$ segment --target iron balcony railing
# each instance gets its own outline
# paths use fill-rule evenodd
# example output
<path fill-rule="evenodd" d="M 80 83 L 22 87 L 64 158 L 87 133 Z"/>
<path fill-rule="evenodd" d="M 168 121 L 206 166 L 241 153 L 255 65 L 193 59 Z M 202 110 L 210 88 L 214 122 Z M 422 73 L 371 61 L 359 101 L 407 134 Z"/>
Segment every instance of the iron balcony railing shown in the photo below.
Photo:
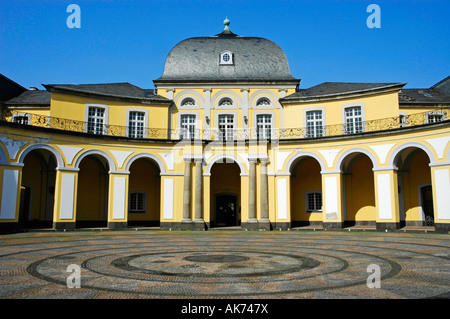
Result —
<path fill-rule="evenodd" d="M 280 140 L 314 138 L 344 135 L 349 135 L 367 132 L 375 132 L 434 123 L 450 119 L 450 109 L 440 109 L 437 111 L 433 111 L 380 119 L 332 125 L 316 125 L 311 127 L 260 129 L 253 128 L 245 129 L 232 129 L 228 128 L 225 130 L 212 128 L 208 129 L 189 129 L 183 128 L 175 129 L 153 128 L 138 126 L 122 126 L 80 121 L 30 113 L 12 113 L 8 121 L 21 124 L 55 129 L 74 132 L 79 132 L 118 137 L 128 137 L 133 138 L 170 140 L 191 139 L 216 140 L 232 140 L 236 141 L 253 139 L 266 140 Z"/>

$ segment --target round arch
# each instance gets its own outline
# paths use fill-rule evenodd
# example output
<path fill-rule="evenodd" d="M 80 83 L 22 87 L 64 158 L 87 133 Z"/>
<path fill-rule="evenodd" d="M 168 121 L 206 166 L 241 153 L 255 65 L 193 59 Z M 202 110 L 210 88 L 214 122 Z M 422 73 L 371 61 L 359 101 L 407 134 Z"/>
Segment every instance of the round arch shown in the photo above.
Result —
<path fill-rule="evenodd" d="M 427 155 L 429 159 L 431 164 L 435 163 L 435 157 L 431 149 L 425 145 L 421 143 L 417 142 L 408 142 L 398 146 L 392 151 L 390 156 L 388 160 L 388 165 L 393 168 L 397 168 L 397 165 L 398 159 L 402 151 L 409 148 L 417 148 L 423 150 Z"/>
<path fill-rule="evenodd" d="M 79 166 L 81 162 L 86 156 L 93 155 L 98 155 L 104 158 L 108 163 L 110 172 L 112 172 L 116 171 L 116 167 L 115 163 L 113 159 L 110 155 L 103 151 L 99 150 L 88 150 L 79 155 L 75 161 L 74 168 L 79 170 Z"/>
<path fill-rule="evenodd" d="M 53 154 L 56 160 L 57 164 L 57 169 L 64 168 L 65 164 L 61 154 L 54 148 L 46 144 L 33 144 L 22 151 L 19 157 L 19 163 L 23 164 L 25 158 L 28 153 L 34 150 L 42 150 L 40 149 L 46 150 Z"/>
<path fill-rule="evenodd" d="M 177 107 L 181 107 L 181 102 L 185 99 L 190 98 L 194 100 L 195 102 L 195 108 L 198 108 L 204 106 L 204 101 L 203 97 L 199 93 L 194 90 L 182 90 L 181 92 L 177 93 L 173 99 Z"/>
<path fill-rule="evenodd" d="M 361 153 L 367 156 L 368 156 L 372 163 L 373 167 L 373 169 L 377 169 L 378 167 L 379 166 L 375 155 L 371 152 L 366 149 L 360 148 L 353 148 L 344 152 L 339 156 L 337 161 L 336 164 L 336 168 L 342 172 L 343 171 L 343 167 L 342 167 L 345 160 L 349 155 L 356 153 Z"/>
<path fill-rule="evenodd" d="M 297 152 L 292 156 L 291 156 L 286 165 L 285 173 L 290 174 L 294 164 L 299 158 L 304 157 L 311 157 L 317 160 L 320 165 L 322 173 L 326 170 L 326 166 L 324 161 L 323 160 L 318 154 L 312 152 L 308 152 L 300 151 L 302 152 Z"/>
<path fill-rule="evenodd" d="M 239 166 L 240 170 L 240 175 L 242 176 L 246 174 L 246 171 L 243 162 L 241 161 L 236 157 L 232 155 L 228 154 L 219 154 L 212 158 L 208 164 L 206 164 L 206 171 L 204 175 L 206 176 L 210 176 L 211 174 L 211 170 L 214 164 L 220 160 L 224 160 L 225 159 L 231 160 L 237 164 Z"/>
<path fill-rule="evenodd" d="M 264 89 L 260 89 L 250 95 L 249 100 L 249 107 L 254 108 L 258 108 L 256 105 L 257 101 L 262 98 L 267 98 L 270 100 L 271 104 L 269 108 L 277 108 L 279 107 L 278 98 L 275 93 L 269 90 Z M 261 108 L 263 107 L 258 107 Z"/>
<path fill-rule="evenodd" d="M 130 168 L 134 161 L 136 161 L 138 159 L 144 158 L 152 160 L 157 164 L 160 170 L 161 174 L 165 173 L 166 171 L 165 166 L 163 162 L 160 158 L 153 154 L 149 153 L 141 153 L 133 156 L 128 160 L 125 166 L 125 171 L 128 172 L 129 172 Z"/>
<path fill-rule="evenodd" d="M 216 109 L 223 109 L 227 107 L 219 107 L 219 102 L 224 98 L 230 98 L 233 102 L 233 104 L 231 108 L 240 108 L 241 106 L 241 99 L 239 95 L 235 92 L 231 90 L 220 90 L 212 96 L 211 101 L 212 101 L 211 106 L 212 107 Z"/>

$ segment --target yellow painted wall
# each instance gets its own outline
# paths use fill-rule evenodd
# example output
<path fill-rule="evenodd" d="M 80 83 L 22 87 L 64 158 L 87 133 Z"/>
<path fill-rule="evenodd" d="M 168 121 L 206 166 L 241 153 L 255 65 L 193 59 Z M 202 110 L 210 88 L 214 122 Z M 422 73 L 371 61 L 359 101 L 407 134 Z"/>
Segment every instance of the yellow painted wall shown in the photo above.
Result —
<path fill-rule="evenodd" d="M 314 158 L 306 158 L 299 163 L 291 174 L 291 178 L 290 182 L 291 188 L 291 221 L 321 221 L 323 218 L 322 213 L 307 213 L 305 200 L 306 192 L 313 191 L 322 191 L 322 186 L 320 170 L 320 165 Z"/>
<path fill-rule="evenodd" d="M 422 185 L 431 183 L 431 175 L 429 165 L 429 159 L 426 153 L 421 151 L 413 155 L 408 172 L 403 173 L 404 202 L 405 212 L 405 221 L 416 221 L 421 219 L 421 210 L 419 204 L 419 196 L 420 198 L 419 187 Z"/>
<path fill-rule="evenodd" d="M 344 176 L 345 181 L 346 201 L 346 220 L 351 221 L 376 221 L 377 212 L 375 205 L 374 178 L 372 169 L 373 167 L 371 160 L 367 156 L 363 155 L 354 160 L 354 163 L 350 172 Z"/>
<path fill-rule="evenodd" d="M 146 207 L 146 213 L 132 213 L 128 212 L 128 221 L 159 221 L 160 217 L 160 170 L 147 160 L 145 159 L 139 159 L 134 161 L 130 168 L 129 183 L 129 193 L 136 191 L 145 192 L 147 204 Z"/>
<path fill-rule="evenodd" d="M 93 156 L 87 156 L 80 162 L 80 170 L 78 174 L 78 187 L 77 210 L 76 215 L 77 221 L 106 221 L 105 210 L 108 186 L 108 177 L 107 170 L 104 169 L 98 160 L 94 159 Z"/>
<path fill-rule="evenodd" d="M 116 101 L 102 100 L 59 94 L 52 94 L 51 107 L 51 116 L 64 119 L 70 119 L 84 122 L 86 119 L 86 104 L 99 104 L 108 106 L 108 125 L 124 126 L 128 126 L 127 109 L 131 108 L 135 109 L 148 110 L 149 114 L 148 127 L 153 128 L 157 128 L 168 129 L 168 106 L 148 105 Z"/>
<path fill-rule="evenodd" d="M 389 93 L 385 94 L 356 98 L 331 101 L 322 101 L 307 103 L 303 103 L 295 105 L 285 105 L 284 118 L 285 128 L 296 128 L 304 126 L 304 122 L 305 110 L 312 108 L 325 108 L 325 121 L 324 125 L 334 125 L 343 123 L 342 106 L 351 106 L 364 105 L 365 121 L 394 117 L 399 117 L 398 97 L 398 93 Z"/>

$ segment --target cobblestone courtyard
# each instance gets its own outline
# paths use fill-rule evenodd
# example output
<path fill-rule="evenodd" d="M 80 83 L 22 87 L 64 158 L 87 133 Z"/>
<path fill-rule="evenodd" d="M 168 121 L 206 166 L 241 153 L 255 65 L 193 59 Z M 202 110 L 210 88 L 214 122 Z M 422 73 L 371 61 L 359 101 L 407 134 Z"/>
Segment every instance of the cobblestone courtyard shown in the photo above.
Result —
<path fill-rule="evenodd" d="M 208 298 L 258 298 L 296 299 L 359 298 L 407 299 L 422 298 L 450 298 L 450 236 L 445 234 L 324 231 L 282 231 L 260 232 L 231 231 L 185 232 L 152 230 L 104 231 L 89 231 L 20 233 L 0 236 L 0 299 L 42 298 L 97 299 L 118 298 L 127 299 L 150 298 L 177 298 L 181 299 Z M 380 288 L 369 288 L 367 284 L 376 273 L 373 267 L 380 267 Z M 80 288 L 69 288 L 67 283 L 74 284 L 76 272 L 67 271 L 70 265 L 80 270 Z"/>

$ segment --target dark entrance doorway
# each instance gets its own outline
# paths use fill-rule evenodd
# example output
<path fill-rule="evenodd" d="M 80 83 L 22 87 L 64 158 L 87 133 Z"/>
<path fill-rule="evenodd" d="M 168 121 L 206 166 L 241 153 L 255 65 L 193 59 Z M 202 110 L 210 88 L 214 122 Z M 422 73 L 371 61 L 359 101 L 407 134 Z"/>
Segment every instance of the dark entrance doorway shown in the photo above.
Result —
<path fill-rule="evenodd" d="M 234 194 L 219 194 L 215 196 L 215 216 L 216 221 L 215 226 L 220 227 L 236 226 L 239 225 L 238 215 L 238 196 Z"/>
<path fill-rule="evenodd" d="M 420 188 L 421 203 L 422 209 L 424 213 L 424 226 L 434 226 L 434 213 L 433 206 L 432 189 L 431 185 L 427 185 L 429 186 L 424 186 Z"/>

